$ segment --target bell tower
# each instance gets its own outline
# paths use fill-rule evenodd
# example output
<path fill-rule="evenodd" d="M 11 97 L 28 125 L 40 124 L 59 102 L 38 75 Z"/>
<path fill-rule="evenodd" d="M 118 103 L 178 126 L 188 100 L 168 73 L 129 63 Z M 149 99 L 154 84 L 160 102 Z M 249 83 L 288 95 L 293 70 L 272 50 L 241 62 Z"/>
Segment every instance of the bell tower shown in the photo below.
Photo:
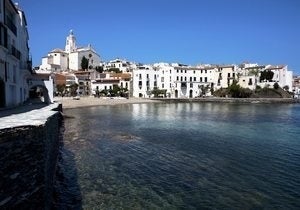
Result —
<path fill-rule="evenodd" d="M 70 53 L 75 51 L 77 47 L 76 46 L 76 39 L 73 33 L 73 30 L 70 30 L 70 32 L 69 36 L 67 36 L 66 40 L 65 51 L 68 53 Z"/>

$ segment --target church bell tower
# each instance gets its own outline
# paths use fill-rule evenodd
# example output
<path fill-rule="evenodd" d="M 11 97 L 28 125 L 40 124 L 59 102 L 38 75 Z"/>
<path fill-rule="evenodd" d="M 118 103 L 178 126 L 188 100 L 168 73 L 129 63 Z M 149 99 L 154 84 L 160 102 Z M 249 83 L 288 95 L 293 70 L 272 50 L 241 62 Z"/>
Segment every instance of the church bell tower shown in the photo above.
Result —
<path fill-rule="evenodd" d="M 76 39 L 73 33 L 73 30 L 70 30 L 70 33 L 68 37 L 67 35 L 66 42 L 65 50 L 68 54 L 69 53 L 76 51 Z"/>

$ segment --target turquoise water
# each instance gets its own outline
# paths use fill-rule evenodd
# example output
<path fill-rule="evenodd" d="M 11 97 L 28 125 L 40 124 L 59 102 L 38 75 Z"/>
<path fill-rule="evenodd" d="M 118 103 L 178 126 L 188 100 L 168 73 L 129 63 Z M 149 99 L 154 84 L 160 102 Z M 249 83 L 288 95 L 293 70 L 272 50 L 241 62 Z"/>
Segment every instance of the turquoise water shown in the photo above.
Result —
<path fill-rule="evenodd" d="M 194 103 L 160 104 L 153 104 L 142 104 L 106 106 L 66 110 L 65 114 L 75 117 L 65 120 L 64 145 L 61 150 L 61 157 L 59 161 L 57 192 L 57 207 L 66 207 L 90 209 L 272 209 L 300 209 L 300 104 L 287 105 Z"/>

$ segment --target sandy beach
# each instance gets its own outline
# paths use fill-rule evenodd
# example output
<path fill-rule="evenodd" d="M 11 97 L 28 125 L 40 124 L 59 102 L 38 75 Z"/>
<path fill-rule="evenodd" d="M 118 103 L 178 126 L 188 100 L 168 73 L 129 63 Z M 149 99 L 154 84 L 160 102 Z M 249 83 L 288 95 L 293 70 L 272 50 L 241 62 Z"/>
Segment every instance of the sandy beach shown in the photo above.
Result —
<path fill-rule="evenodd" d="M 78 100 L 76 100 L 72 97 L 55 97 L 54 100 L 56 102 L 62 103 L 63 108 L 66 109 L 82 107 L 96 106 L 105 105 L 131 104 L 150 103 L 160 103 L 162 102 L 167 103 L 190 102 L 203 102 L 226 103 L 299 103 L 300 101 L 299 99 L 285 98 L 220 98 L 212 97 L 192 99 L 156 99 L 134 98 L 128 98 L 130 99 L 114 97 L 116 98 L 103 97 L 99 98 L 85 96 L 87 97 L 82 97 Z"/>
<path fill-rule="evenodd" d="M 115 98 L 103 97 L 97 98 L 88 96 L 86 97 L 82 97 L 81 96 L 79 100 L 76 100 L 72 97 L 55 97 L 54 100 L 56 102 L 62 103 L 63 109 L 66 109 L 84 107 L 96 106 L 105 105 L 111 105 L 126 104 L 155 103 L 159 102 L 159 101 L 141 98 L 131 98 L 127 99 L 125 98 L 121 98 L 113 97 Z"/>

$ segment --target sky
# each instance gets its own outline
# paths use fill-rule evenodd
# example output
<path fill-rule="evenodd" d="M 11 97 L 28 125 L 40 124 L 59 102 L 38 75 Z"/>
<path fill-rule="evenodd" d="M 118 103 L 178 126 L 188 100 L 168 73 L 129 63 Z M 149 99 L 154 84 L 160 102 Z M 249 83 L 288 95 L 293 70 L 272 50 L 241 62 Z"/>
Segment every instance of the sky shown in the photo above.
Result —
<path fill-rule="evenodd" d="M 64 49 L 66 37 L 71 29 L 76 37 L 78 46 L 86 46 L 90 43 L 105 62 L 117 58 L 148 64 L 157 62 L 182 63 L 191 65 L 204 64 L 239 64 L 243 62 L 257 63 L 263 65 L 269 64 L 278 65 L 286 64 L 296 74 L 300 75 L 300 0 L 294 0 L 87 0 L 83 1 L 75 0 L 12 0 L 18 3 L 25 13 L 30 37 L 29 43 L 34 66 L 40 65 L 43 56 L 53 49 L 58 48 Z"/>

